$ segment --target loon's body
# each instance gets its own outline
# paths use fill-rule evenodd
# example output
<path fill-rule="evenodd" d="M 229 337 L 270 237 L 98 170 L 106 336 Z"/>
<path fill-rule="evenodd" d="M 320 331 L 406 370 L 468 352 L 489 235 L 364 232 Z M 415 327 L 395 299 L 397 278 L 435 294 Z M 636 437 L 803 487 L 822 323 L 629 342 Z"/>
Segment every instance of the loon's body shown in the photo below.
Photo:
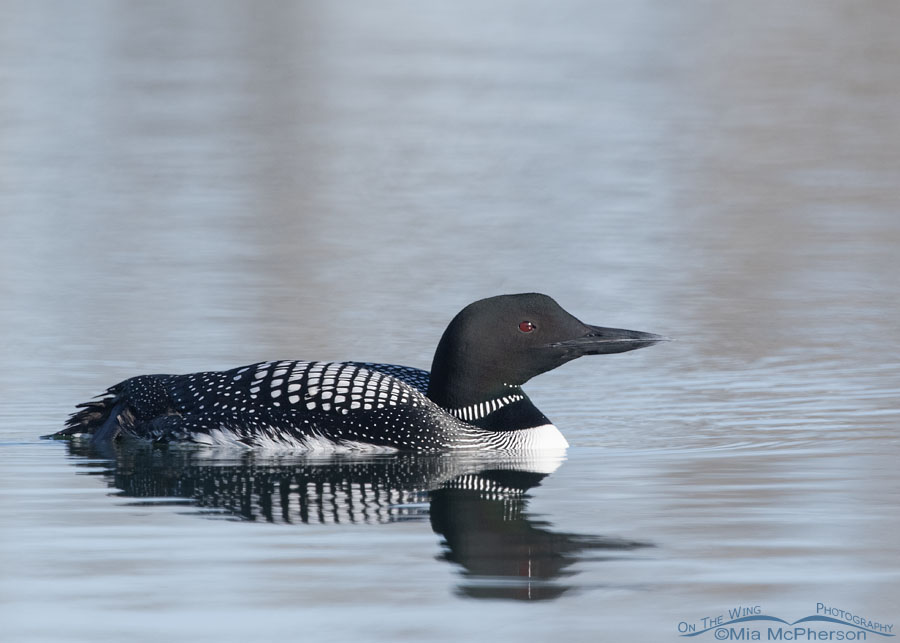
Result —
<path fill-rule="evenodd" d="M 531 402 L 521 387 L 528 379 L 585 354 L 622 352 L 648 346 L 666 339 L 649 333 L 584 325 L 543 294 L 494 296 L 469 305 L 454 318 L 437 346 L 431 372 L 404 366 L 355 362 L 276 361 L 259 363 L 230 370 L 179 375 L 145 375 L 128 379 L 108 389 L 103 399 L 82 404 L 57 437 L 88 434 L 95 443 L 130 437 L 155 441 L 334 452 L 364 450 L 432 452 L 455 449 L 533 450 L 566 448 L 566 439 Z"/>

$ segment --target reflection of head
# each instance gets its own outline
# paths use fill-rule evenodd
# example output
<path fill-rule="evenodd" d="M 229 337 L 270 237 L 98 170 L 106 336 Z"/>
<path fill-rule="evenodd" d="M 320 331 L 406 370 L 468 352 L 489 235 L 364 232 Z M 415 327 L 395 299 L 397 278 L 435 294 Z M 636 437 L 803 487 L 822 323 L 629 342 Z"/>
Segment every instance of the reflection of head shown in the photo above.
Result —
<path fill-rule="evenodd" d="M 517 471 L 485 470 L 474 476 L 462 476 L 447 487 L 434 491 L 431 495 L 431 523 L 434 531 L 444 537 L 445 552 L 443 559 L 463 566 L 466 581 L 459 589 L 461 594 L 475 598 L 508 598 L 530 600 L 557 598 L 570 588 L 550 581 L 575 572 L 565 570 L 586 550 L 629 550 L 646 545 L 615 539 L 550 531 L 550 523 L 531 519 L 526 512 L 527 498 L 524 491 L 539 484 L 544 475 Z"/>

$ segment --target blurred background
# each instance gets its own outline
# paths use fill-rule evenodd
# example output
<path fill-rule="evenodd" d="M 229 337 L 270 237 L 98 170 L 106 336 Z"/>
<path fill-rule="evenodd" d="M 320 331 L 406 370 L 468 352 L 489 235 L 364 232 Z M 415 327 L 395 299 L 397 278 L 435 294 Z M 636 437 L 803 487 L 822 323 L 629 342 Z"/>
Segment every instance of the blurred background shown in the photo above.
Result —
<path fill-rule="evenodd" d="M 110 641 L 150 618 L 143 601 L 116 603 L 116 588 L 132 582 L 174 629 L 197 614 L 207 616 L 188 628 L 195 640 L 228 635 L 207 617 L 230 604 L 229 633 L 243 637 L 261 614 L 263 637 L 288 633 L 299 603 L 406 622 L 368 634 L 388 640 L 475 636 L 478 627 L 459 613 L 496 620 L 498 641 L 567 631 L 573 640 L 597 640 L 599 630 L 646 641 L 675 637 L 677 622 L 717 611 L 722 601 L 758 600 L 789 621 L 832 599 L 885 620 L 900 614 L 897 544 L 900 305 L 900 5 L 888 1 L 628 2 L 182 2 L 0 0 L 0 407 L 3 566 L 13 571 L 0 584 L 0 609 L 20 640 L 63 640 L 31 610 L 51 600 L 73 624 L 71 638 L 89 637 L 93 617 L 108 622 Z M 582 570 L 573 594 L 536 613 L 506 605 L 494 612 L 453 595 L 452 567 L 434 561 L 434 535 L 419 526 L 408 542 L 385 530 L 334 534 L 346 548 L 377 552 L 361 562 L 321 547 L 335 574 L 354 570 L 396 603 L 358 592 L 353 575 L 304 585 L 304 567 L 274 590 L 255 557 L 254 531 L 230 532 L 228 562 L 215 562 L 230 581 L 211 583 L 190 566 L 164 572 L 143 571 L 97 584 L 98 599 L 66 610 L 64 590 L 103 555 L 90 546 L 129 523 L 96 480 L 76 478 L 62 446 L 36 440 L 58 428 L 72 407 L 119 380 L 139 373 L 204 371 L 275 358 L 372 360 L 426 367 L 446 323 L 462 306 L 483 296 L 520 291 L 544 291 L 585 322 L 663 333 L 679 341 L 635 354 L 581 360 L 531 382 L 529 393 L 572 443 L 568 461 L 535 492 L 532 507 L 556 525 L 653 541 L 652 562 Z M 224 534 L 222 524 L 170 519 L 168 537 L 192 534 L 188 550 Z M 408 578 L 385 560 L 397 542 L 419 544 Z M 323 615 L 317 632 L 359 637 L 366 629 L 351 618 L 334 625 Z M 61 500 L 82 486 L 103 519 Z M 159 595 L 174 585 L 193 596 L 186 611 Z M 241 569 L 258 575 L 247 603 Z M 151 521 L 138 529 L 149 542 L 160 543 Z M 415 597 L 425 602 L 417 617 L 406 613 Z"/>

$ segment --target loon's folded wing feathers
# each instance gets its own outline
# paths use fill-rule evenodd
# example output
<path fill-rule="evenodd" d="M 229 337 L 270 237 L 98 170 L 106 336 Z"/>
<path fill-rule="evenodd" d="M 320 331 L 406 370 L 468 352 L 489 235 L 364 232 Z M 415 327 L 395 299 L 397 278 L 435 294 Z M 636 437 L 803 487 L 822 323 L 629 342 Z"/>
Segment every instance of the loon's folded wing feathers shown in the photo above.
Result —
<path fill-rule="evenodd" d="M 125 436 L 161 442 L 187 441 L 208 444 L 226 444 L 316 447 L 322 442 L 343 443 L 360 442 L 411 448 L 415 443 L 412 427 L 424 420 L 421 415 L 434 416 L 443 414 L 426 398 L 428 371 L 398 365 L 344 362 L 277 361 L 257 363 L 225 371 L 211 371 L 180 375 L 144 375 L 130 378 L 108 389 L 99 400 L 83 403 L 56 436 L 90 435 L 92 440 L 112 440 Z M 434 447 L 445 442 L 438 431 L 433 437 Z"/>

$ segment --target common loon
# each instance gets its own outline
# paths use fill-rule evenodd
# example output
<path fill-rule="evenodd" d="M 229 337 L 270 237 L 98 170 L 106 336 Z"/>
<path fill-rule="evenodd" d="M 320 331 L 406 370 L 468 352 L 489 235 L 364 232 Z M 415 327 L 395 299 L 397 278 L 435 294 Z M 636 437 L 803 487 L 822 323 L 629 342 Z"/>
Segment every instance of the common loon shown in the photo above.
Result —
<path fill-rule="evenodd" d="M 489 297 L 468 305 L 450 322 L 435 351 L 431 372 L 405 366 L 359 362 L 267 361 L 224 371 L 176 375 L 141 375 L 111 386 L 100 399 L 82 404 L 53 438 L 89 434 L 93 444 L 129 437 L 167 443 L 188 443 L 331 452 L 356 451 L 408 451 L 431 452 L 462 449 L 527 451 L 568 447 L 560 431 L 533 405 L 521 386 L 533 377 L 583 355 L 617 353 L 650 346 L 667 338 L 651 333 L 593 326 L 582 323 L 545 294 L 530 293 Z"/>

